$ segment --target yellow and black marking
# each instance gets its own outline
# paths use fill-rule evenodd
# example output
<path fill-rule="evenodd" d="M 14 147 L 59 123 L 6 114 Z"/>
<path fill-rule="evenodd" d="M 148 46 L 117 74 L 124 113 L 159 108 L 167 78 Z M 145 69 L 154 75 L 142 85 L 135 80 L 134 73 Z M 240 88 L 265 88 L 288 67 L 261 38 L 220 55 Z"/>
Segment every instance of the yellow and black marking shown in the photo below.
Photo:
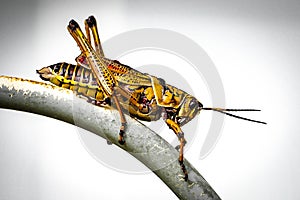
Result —
<path fill-rule="evenodd" d="M 183 150 L 186 142 L 181 127 L 193 119 L 202 110 L 213 110 L 233 117 L 258 123 L 266 123 L 259 121 L 253 120 L 228 113 L 235 111 L 260 111 L 255 109 L 234 109 L 212 108 L 205 108 L 196 98 L 182 90 L 170 85 L 166 84 L 164 80 L 138 71 L 126 65 L 122 64 L 116 60 L 112 60 L 105 58 L 99 37 L 96 21 L 94 17 L 90 16 L 85 22 L 86 37 L 77 23 L 72 19 L 68 26 L 68 30 L 81 50 L 81 54 L 76 59 L 77 65 L 65 63 L 58 63 L 41 69 L 37 71 L 42 79 L 64 88 L 70 89 L 96 102 L 109 102 L 114 102 L 113 106 L 120 112 L 121 123 L 118 141 L 121 145 L 125 143 L 124 135 L 126 131 L 126 121 L 123 112 L 127 112 L 133 117 L 146 121 L 153 121 L 162 118 L 178 137 L 180 144 L 179 149 L 179 163 L 184 174 L 184 179 L 188 180 L 188 173 L 183 162 Z M 93 37 L 94 48 L 91 43 L 91 32 Z M 97 103 L 98 106 L 103 104 Z"/>
<path fill-rule="evenodd" d="M 54 84 L 61 87 L 72 90 L 77 93 L 91 98 L 97 101 L 103 101 L 108 97 L 104 93 L 102 88 L 98 84 L 96 80 L 91 71 L 83 67 L 70 64 L 66 63 L 58 63 L 53 65 L 37 70 L 37 72 L 43 80 L 49 81 Z"/>
<path fill-rule="evenodd" d="M 94 76 L 95 76 L 98 83 L 102 88 L 105 93 L 109 96 L 111 96 L 113 92 L 113 88 L 117 85 L 116 84 L 114 77 L 108 69 L 105 63 L 99 56 L 99 51 L 97 54 L 96 52 L 93 48 L 89 40 L 84 35 L 76 21 L 72 20 L 69 22 L 68 29 L 69 31 L 72 36 L 77 43 L 86 59 L 88 64 L 92 71 Z"/>

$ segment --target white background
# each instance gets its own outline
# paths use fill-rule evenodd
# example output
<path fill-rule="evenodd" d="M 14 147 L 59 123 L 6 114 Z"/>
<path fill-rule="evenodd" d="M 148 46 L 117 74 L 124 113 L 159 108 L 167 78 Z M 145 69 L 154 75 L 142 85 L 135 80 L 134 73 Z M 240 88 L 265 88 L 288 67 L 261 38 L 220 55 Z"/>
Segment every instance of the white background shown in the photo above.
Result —
<path fill-rule="evenodd" d="M 212 186 L 222 199 L 299 199 L 300 159 L 299 155 L 300 131 L 298 124 L 299 98 L 299 59 L 300 47 L 299 22 L 300 4 L 296 1 L 232 1 L 205 3 L 207 2 L 182 3 L 171 1 L 145 3 L 132 1 L 120 2 L 69 2 L 51 1 L 9 2 L 1 4 L 1 14 L 0 47 L 1 59 L 0 74 L 39 80 L 34 70 L 60 61 L 73 62 L 79 51 L 66 29 L 68 21 L 73 17 L 80 22 L 93 13 L 97 18 L 102 42 L 125 31 L 141 28 L 163 28 L 178 32 L 192 39 L 204 49 L 215 64 L 223 81 L 226 97 L 226 106 L 231 107 L 250 107 L 262 109 L 262 113 L 255 113 L 249 117 L 269 122 L 266 126 L 226 117 L 221 137 L 213 151 L 205 159 L 199 160 L 200 149 L 205 137 L 206 124 L 210 123 L 210 112 L 202 112 L 199 117 L 198 135 L 186 156 Z M 0 110 L 1 133 L 0 138 L 0 200 L 21 199 L 118 199 L 122 198 L 141 199 L 176 199 L 175 195 L 153 174 L 135 175 L 117 172 L 100 164 L 88 153 L 82 144 L 76 127 L 55 120 L 30 114 L 4 110 Z M 198 99 L 207 106 L 206 98 L 199 94 Z M 107 145 L 103 139 L 95 137 L 103 145 Z M 138 56 L 136 63 L 140 63 Z"/>

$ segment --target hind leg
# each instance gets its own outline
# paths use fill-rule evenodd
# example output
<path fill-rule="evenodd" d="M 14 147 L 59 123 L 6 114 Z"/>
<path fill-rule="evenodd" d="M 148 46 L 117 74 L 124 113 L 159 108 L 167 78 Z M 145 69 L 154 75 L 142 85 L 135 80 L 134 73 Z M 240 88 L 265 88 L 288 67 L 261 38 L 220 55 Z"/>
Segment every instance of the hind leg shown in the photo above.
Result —
<path fill-rule="evenodd" d="M 96 19 L 95 20 L 94 16 L 89 16 L 85 21 L 85 27 L 87 38 L 90 42 L 91 44 L 91 40 L 90 33 L 91 31 L 92 33 L 94 44 L 95 50 L 97 54 L 101 57 L 104 57 L 104 53 L 102 47 L 99 36 L 98 31 Z"/>

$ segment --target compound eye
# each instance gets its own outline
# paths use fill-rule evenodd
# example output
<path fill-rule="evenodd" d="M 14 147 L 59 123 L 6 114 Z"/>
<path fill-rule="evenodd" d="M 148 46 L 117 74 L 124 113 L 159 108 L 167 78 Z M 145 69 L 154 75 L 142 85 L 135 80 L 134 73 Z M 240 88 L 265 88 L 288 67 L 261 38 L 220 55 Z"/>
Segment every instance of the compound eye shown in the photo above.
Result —
<path fill-rule="evenodd" d="M 189 109 L 191 109 L 191 110 L 195 108 L 197 104 L 197 102 L 193 99 L 192 99 L 189 104 Z"/>

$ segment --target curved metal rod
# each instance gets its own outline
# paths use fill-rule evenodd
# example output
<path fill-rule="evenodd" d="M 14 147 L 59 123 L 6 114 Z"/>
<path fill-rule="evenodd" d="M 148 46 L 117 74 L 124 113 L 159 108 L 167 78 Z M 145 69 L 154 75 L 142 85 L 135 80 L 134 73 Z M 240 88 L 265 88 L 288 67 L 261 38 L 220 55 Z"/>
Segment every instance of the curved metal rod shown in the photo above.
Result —
<path fill-rule="evenodd" d="M 186 199 L 190 200 L 194 199 L 219 200 L 220 198 L 195 168 L 186 160 L 184 160 L 189 174 L 189 180 L 186 182 L 181 180 L 180 176 L 182 172 L 177 160 L 178 156 L 178 152 L 166 141 L 154 132 L 139 122 L 126 115 L 128 126 L 126 133 L 126 145 L 119 145 L 118 140 L 118 132 L 120 122 L 117 111 L 96 106 L 86 102 L 86 101 L 75 96 L 72 91 L 47 84 L 13 77 L 0 76 L 0 108 L 3 108 L 29 112 L 57 119 L 75 125 L 111 141 L 113 143 L 128 152 L 154 172 L 180 199 Z M 77 109 L 73 109 L 75 104 Z"/>

